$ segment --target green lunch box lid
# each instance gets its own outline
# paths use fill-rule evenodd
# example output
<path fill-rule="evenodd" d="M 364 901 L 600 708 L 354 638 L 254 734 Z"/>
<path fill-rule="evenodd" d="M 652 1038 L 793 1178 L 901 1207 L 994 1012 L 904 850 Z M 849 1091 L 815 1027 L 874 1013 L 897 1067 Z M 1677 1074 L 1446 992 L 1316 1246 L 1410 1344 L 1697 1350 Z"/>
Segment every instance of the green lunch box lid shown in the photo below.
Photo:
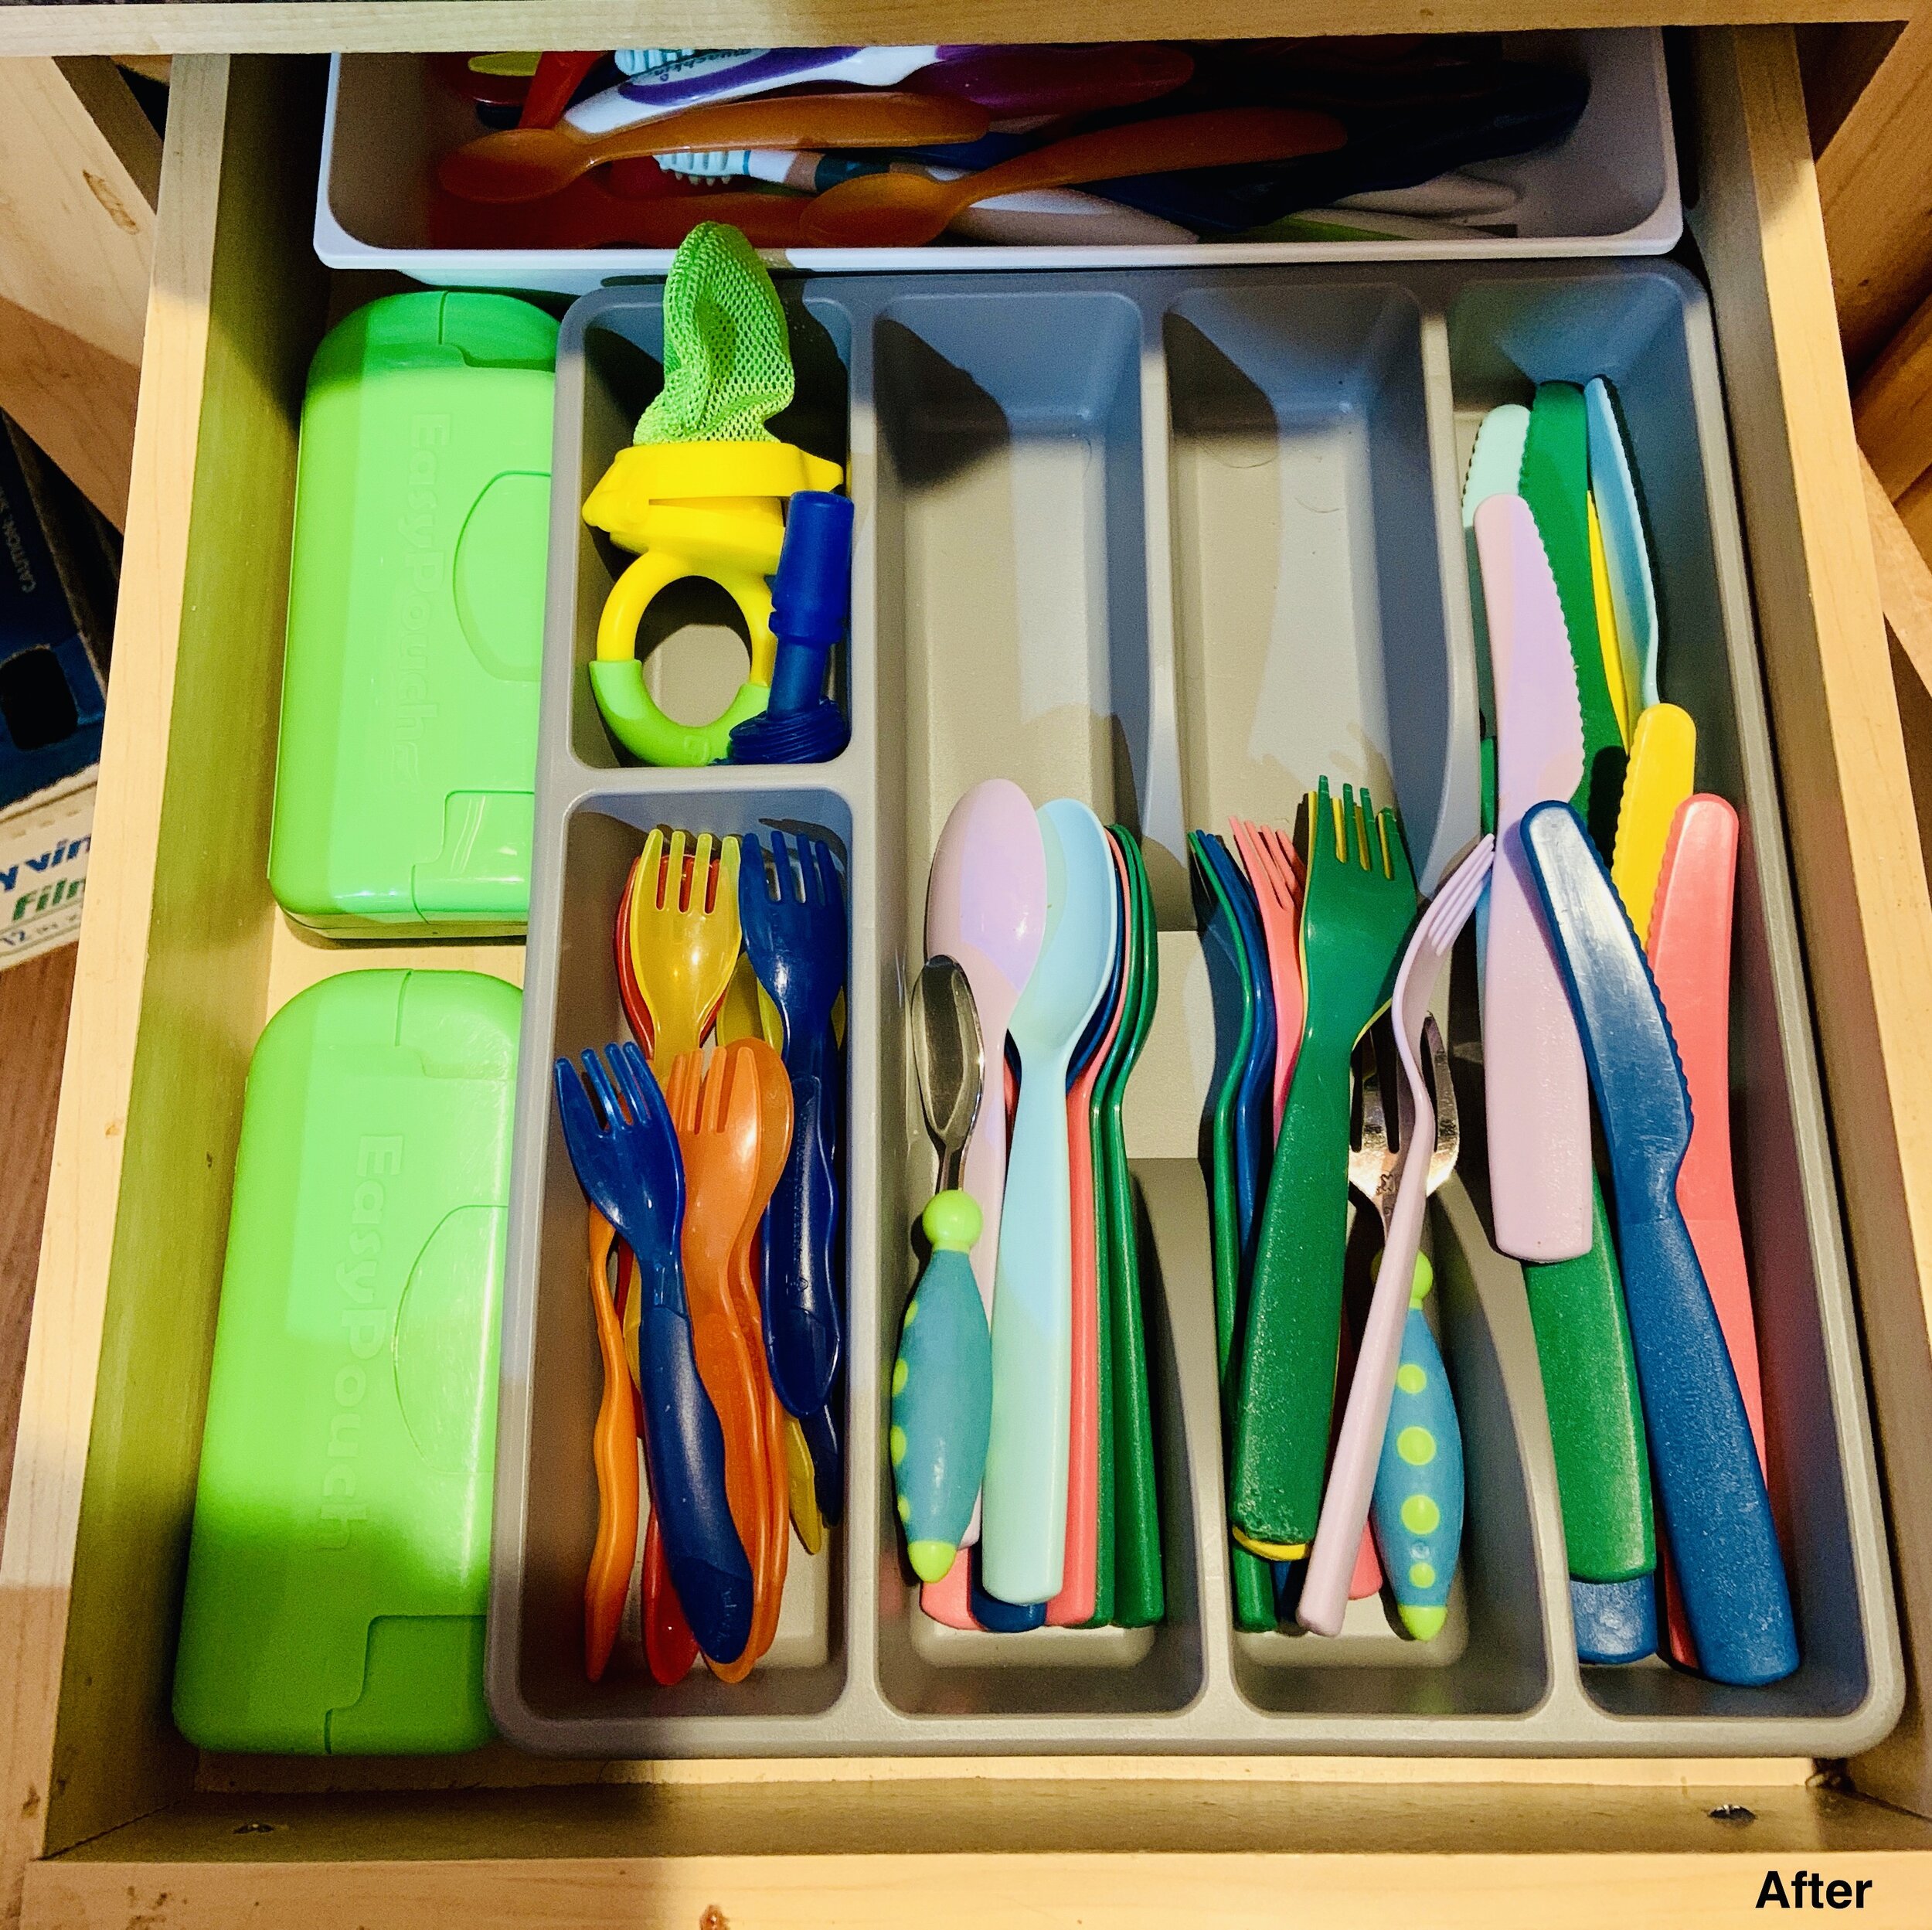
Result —
<path fill-rule="evenodd" d="M 289 1002 L 264 1030 L 247 1076 L 172 1702 L 180 1730 L 204 1749 L 309 1754 L 451 1751 L 479 1745 L 493 1733 L 484 1697 L 484 1659 L 500 1312 L 520 992 L 508 982 L 468 972 L 367 970 L 326 979 Z"/>
<path fill-rule="evenodd" d="M 557 323 L 530 303 L 492 294 L 421 292 L 389 296 L 359 309 L 331 330 L 314 356 L 302 413 L 270 879 L 276 897 L 294 918 L 337 936 L 396 925 L 469 934 L 520 929 L 528 914 Z"/>

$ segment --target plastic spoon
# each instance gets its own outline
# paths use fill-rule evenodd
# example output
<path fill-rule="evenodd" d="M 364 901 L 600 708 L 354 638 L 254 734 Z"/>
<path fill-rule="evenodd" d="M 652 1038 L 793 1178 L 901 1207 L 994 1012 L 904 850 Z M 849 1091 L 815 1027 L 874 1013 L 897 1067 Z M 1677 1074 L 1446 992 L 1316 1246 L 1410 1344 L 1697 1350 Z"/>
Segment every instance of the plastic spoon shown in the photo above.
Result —
<path fill-rule="evenodd" d="M 928 95 L 870 93 L 786 97 L 702 106 L 591 140 L 566 128 L 509 129 L 482 136 L 447 153 L 437 166 L 437 181 L 447 192 L 469 200 L 492 203 L 529 202 L 559 191 L 592 168 L 616 162 L 693 149 L 730 148 L 892 148 L 976 139 L 989 125 L 986 111 L 969 102 Z"/>
<path fill-rule="evenodd" d="M 1117 940 L 1118 919 L 1111 851 L 1103 826 L 1086 805 L 1060 798 L 1038 813 L 1046 863 L 1047 919 L 1037 962 L 1008 1026 L 1021 1061 L 1021 1087 L 1002 1222 L 992 1326 L 994 1374 L 992 1420 L 985 1479 L 984 1577 L 988 1591 L 1010 1603 L 1046 1602 L 1063 1583 L 1071 1373 L 1071 1234 L 1065 1100 L 1067 1067 L 1074 1048 L 1105 990 Z"/>
<path fill-rule="evenodd" d="M 1113 1316 L 1115 1472 L 1115 1622 L 1126 1627 L 1149 1626 L 1163 1618 L 1165 1596 L 1146 1348 L 1141 1299 L 1138 1217 L 1126 1152 L 1121 1112 L 1127 1086 L 1141 1054 L 1158 996 L 1158 935 L 1151 890 L 1137 841 L 1126 826 L 1114 825 L 1111 836 L 1125 863 L 1133 907 L 1131 920 L 1135 954 L 1130 989 L 1134 1004 L 1121 1030 L 1098 1098 L 1105 1194 L 1111 1221 L 1105 1248 L 1110 1268 L 1109 1299 Z"/>
<path fill-rule="evenodd" d="M 986 1067 L 1004 1073 L 1009 1019 L 1034 968 L 1046 921 L 1045 853 L 1037 816 L 1023 789 L 1008 780 L 995 778 L 968 789 L 955 803 L 937 839 L 929 876 L 924 935 L 927 954 L 953 956 L 966 972 L 979 1018 Z M 981 1207 L 984 1228 L 971 1254 L 974 1271 L 990 1326 L 1007 1163 L 1007 1118 L 1004 1105 L 982 1105 L 966 1151 L 963 1187 Z M 926 1585 L 921 1602 L 927 1615 L 949 1626 L 971 1628 L 968 1577 L 956 1564 L 944 1583 Z M 980 1521 L 976 1510 L 964 1546 L 978 1541 Z"/>
<path fill-rule="evenodd" d="M 1073 1363 L 1069 1435 L 1069 1476 L 1065 1567 L 1062 1588 L 1048 1605 L 1048 1625 L 1082 1626 L 1094 1619 L 1097 1601 L 1101 1466 L 1111 1454 L 1111 1428 L 1101 1419 L 1111 1399 L 1111 1361 L 1104 1358 L 1101 1338 L 1107 1325 L 1100 1271 L 1091 1120 L 1092 1094 L 1120 1024 L 1129 940 L 1122 863 L 1109 837 L 1107 850 L 1116 885 L 1117 938 L 1108 984 L 1071 1064 L 1066 1103 L 1072 1244 Z"/>
<path fill-rule="evenodd" d="M 961 210 L 979 201 L 1032 189 L 1070 186 L 1156 171 L 1200 168 L 1274 160 L 1341 147 L 1346 137 L 1341 123 L 1325 115 L 1284 109 L 1233 108 L 1136 123 L 1073 137 L 951 182 L 893 173 L 861 177 L 818 196 L 805 215 L 804 233 L 809 243 L 827 247 L 915 246 L 934 240 Z M 753 145 L 747 141 L 713 142 L 713 145 Z"/>
<path fill-rule="evenodd" d="M 958 1185 L 964 1149 L 981 1105 L 984 1081 L 981 1043 L 969 983 L 957 962 L 942 957 L 928 960 L 914 981 L 909 1012 L 913 1055 L 928 1132 L 940 1150 L 939 1187 L 921 1215 L 931 1254 L 906 1305 L 892 1382 L 889 1450 L 899 1513 L 913 1567 L 923 1580 L 937 1583 L 951 1570 L 979 1495 L 991 1411 L 992 1363 L 988 1323 L 968 1256 L 980 1230 L 978 1208 Z"/>

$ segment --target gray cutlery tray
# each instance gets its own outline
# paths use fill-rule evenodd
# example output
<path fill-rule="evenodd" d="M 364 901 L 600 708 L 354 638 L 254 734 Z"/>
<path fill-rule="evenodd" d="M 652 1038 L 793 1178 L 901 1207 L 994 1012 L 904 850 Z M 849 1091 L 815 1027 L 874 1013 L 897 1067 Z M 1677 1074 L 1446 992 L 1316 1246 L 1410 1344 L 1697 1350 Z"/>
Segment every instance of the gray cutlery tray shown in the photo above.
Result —
<path fill-rule="evenodd" d="M 1478 270 L 1390 265 L 812 279 L 784 283 L 801 397 L 775 430 L 848 465 L 859 517 L 851 644 L 838 672 L 853 741 L 828 764 L 671 771 L 622 766 L 587 689 L 599 608 L 625 557 L 582 523 L 578 509 L 662 380 L 659 287 L 611 287 L 576 303 L 561 335 L 541 759 L 502 1360 L 488 1675 L 501 1727 L 529 1749 L 598 1757 L 1049 1751 L 1845 1756 L 1879 1740 L 1897 1719 L 1903 1681 L 1883 1523 L 1705 294 L 1671 264 L 1502 264 Z M 1614 1670 L 1577 1664 L 1550 1441 L 1519 1269 L 1489 1248 L 1471 1193 L 1452 1179 L 1431 1215 L 1444 1338 L 1465 1433 L 1469 1525 L 1448 1628 L 1428 1645 L 1398 1638 L 1376 1601 L 1355 1604 L 1340 1638 L 1237 1634 L 1230 1613 L 1205 1186 L 1194 1155 L 1213 1025 L 1185 881 L 1184 832 L 1240 814 L 1286 824 L 1319 774 L 1399 804 L 1426 888 L 1476 835 L 1478 692 L 1458 504 L 1461 465 L 1483 411 L 1550 378 L 1615 383 L 1645 497 L 1665 635 L 1663 689 L 1699 723 L 1699 785 L 1730 798 L 1743 820 L 1733 975 L 1732 1101 L 1742 1211 L 1757 1305 L 1770 1466 L 1801 1627 L 1801 1670 L 1771 1688 L 1727 1689 L 1651 1663 Z M 550 1060 L 621 1035 L 609 931 L 626 866 L 653 822 L 724 831 L 815 825 L 845 854 L 850 907 L 847 1516 L 816 1561 L 794 1554 L 778 1645 L 746 1683 L 654 1686 L 631 1642 L 600 1684 L 583 1679 L 581 1588 L 596 1519 L 588 1451 L 600 1371 L 585 1280 L 583 1209 L 554 1118 Z M 990 1636 L 929 1622 L 899 1549 L 884 1442 L 889 1371 L 933 1167 L 902 1038 L 903 989 L 921 955 L 925 877 L 939 827 L 964 788 L 993 774 L 1087 803 L 1142 833 L 1162 927 L 1161 1014 L 1128 1098 L 1161 1488 L 1168 1615 L 1161 1627 Z M 703 589 L 665 598 L 648 676 L 674 715 L 713 715 L 743 673 L 745 651 Z M 1449 1009 L 1461 1075 L 1480 1081 L 1468 989 L 1458 979 Z"/>

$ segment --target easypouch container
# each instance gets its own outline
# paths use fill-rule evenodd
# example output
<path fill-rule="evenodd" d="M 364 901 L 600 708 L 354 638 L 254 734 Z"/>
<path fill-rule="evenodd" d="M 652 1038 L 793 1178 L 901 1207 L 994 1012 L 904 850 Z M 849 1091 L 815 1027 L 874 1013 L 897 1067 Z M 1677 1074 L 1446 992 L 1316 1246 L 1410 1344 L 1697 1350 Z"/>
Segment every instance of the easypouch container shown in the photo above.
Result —
<path fill-rule="evenodd" d="M 370 970 L 332 975 L 291 999 L 264 1030 L 249 1068 L 189 1561 L 172 1707 L 182 1732 L 203 1749 L 307 1754 L 421 1753 L 471 1749 L 490 1738 L 482 1678 L 498 1336 L 519 994 L 513 985 L 473 972 Z"/>
<path fill-rule="evenodd" d="M 800 376 L 789 436 L 847 465 L 857 512 L 847 751 L 832 763 L 785 771 L 621 770 L 587 691 L 597 611 L 622 560 L 580 523 L 578 505 L 658 383 L 659 291 L 607 289 L 572 309 L 562 335 L 537 846 L 522 1054 L 531 1067 L 617 1035 L 608 919 L 644 825 L 818 825 L 844 842 L 851 907 L 848 1510 L 797 1665 L 659 1691 L 638 1672 L 586 1684 L 576 1623 L 595 1508 L 586 1462 L 597 1361 L 583 1279 L 583 1210 L 541 1081 L 521 1094 L 505 1315 L 489 1686 L 499 1726 L 526 1748 L 594 1755 L 1302 1751 L 1430 1755 L 1845 1755 L 1875 1742 L 1896 1720 L 1903 1680 L 1882 1519 L 1750 611 L 1707 301 L 1675 266 L 1573 264 L 869 277 L 782 283 Z M 1804 1663 L 1774 1687 L 1733 1690 L 1651 1663 L 1617 1670 L 1578 1665 L 1549 1434 L 1520 1268 L 1493 1250 L 1461 1176 L 1437 1197 L 1430 1230 L 1468 1462 L 1469 1531 L 1444 1632 L 1427 1644 L 1396 1636 L 1378 1602 L 1355 1603 L 1338 1639 L 1232 1627 L 1206 1193 L 1196 1142 L 1213 1056 L 1211 1004 L 1185 876 L 1185 831 L 1238 814 L 1287 825 L 1321 774 L 1400 805 L 1420 880 L 1430 890 L 1478 832 L 1477 681 L 1458 504 L 1463 460 L 1483 411 L 1548 380 L 1606 375 L 1618 391 L 1648 516 L 1664 631 L 1663 693 L 1698 719 L 1700 785 L 1730 798 L 1743 819 L 1732 999 L 1738 1183 L 1763 1355 L 1772 1491 L 1787 1542 Z M 1160 1627 L 991 1636 L 928 1621 L 899 1544 L 884 1448 L 889 1370 L 932 1164 L 903 1038 L 903 993 L 919 960 L 930 853 L 960 791 L 992 775 L 1085 802 L 1141 836 L 1161 924 L 1161 1006 L 1126 1111 L 1138 1190 L 1168 1608 Z M 1481 1110 L 1472 986 L 1457 979 L 1446 1010 L 1467 1120 Z"/>
<path fill-rule="evenodd" d="M 490 934 L 519 930 L 527 911 L 556 322 L 529 302 L 488 294 L 406 293 L 358 308 L 326 335 L 311 363 L 302 414 L 270 876 L 274 896 L 294 918 L 333 938 Z"/>
<path fill-rule="evenodd" d="M 1539 32 L 1507 37 L 1509 53 L 1587 72 L 1592 91 L 1583 116 L 1566 140 L 1541 150 L 1478 166 L 1475 172 L 1520 189 L 1514 235 L 1349 242 L 1217 242 L 1193 246 L 1078 247 L 932 246 L 917 249 L 795 250 L 769 257 L 809 272 L 903 274 L 1082 266 L 1099 267 L 1372 259 L 1422 260 L 1665 253 L 1676 244 L 1683 225 L 1662 33 L 1650 28 Z M 315 230 L 316 251 L 330 267 L 397 271 L 433 286 L 518 288 L 580 295 L 614 280 L 667 273 L 671 250 L 621 247 L 600 250 L 451 249 L 429 245 L 428 187 L 440 155 L 480 131 L 471 107 L 437 82 L 427 56 L 337 53 L 332 59 Z"/>

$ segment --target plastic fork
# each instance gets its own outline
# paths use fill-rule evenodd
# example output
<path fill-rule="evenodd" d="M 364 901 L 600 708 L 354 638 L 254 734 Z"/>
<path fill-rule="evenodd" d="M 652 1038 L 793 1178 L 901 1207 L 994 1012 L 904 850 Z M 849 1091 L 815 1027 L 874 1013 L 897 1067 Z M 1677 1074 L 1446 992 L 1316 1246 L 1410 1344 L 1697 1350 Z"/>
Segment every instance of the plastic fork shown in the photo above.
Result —
<path fill-rule="evenodd" d="M 715 1054 L 707 1074 L 695 1052 L 681 1057 L 672 1067 L 666 1094 L 684 1162 L 688 1194 L 682 1245 L 694 1347 L 700 1373 L 717 1409 L 724 1436 L 726 1492 L 734 1523 L 751 1560 L 755 1581 L 754 1635 L 740 1656 L 712 1664 L 723 1681 L 741 1680 L 757 1659 L 757 1631 L 776 1621 L 774 1590 L 781 1591 L 787 1542 L 782 1518 L 774 1514 L 770 1466 L 780 1445 L 767 1440 L 764 1398 L 755 1354 L 756 1337 L 742 1326 L 732 1277 L 733 1256 L 747 1227 L 755 1227 L 760 1205 L 761 1100 L 756 1071 L 737 1046 Z"/>
<path fill-rule="evenodd" d="M 1346 786 L 1338 804 L 1324 778 L 1311 798 L 1306 894 L 1301 934 L 1306 1001 L 1303 1037 L 1260 1224 L 1246 1325 L 1230 1493 L 1231 1523 L 1254 1551 L 1281 1559 L 1312 1536 L 1318 1516 L 1338 1356 L 1345 1232 L 1351 1055 L 1359 1036 L 1388 1004 L 1398 962 L 1416 914 L 1414 878 L 1395 812 L 1375 812 L 1369 793 Z"/>
<path fill-rule="evenodd" d="M 1231 818 L 1230 828 L 1258 899 L 1265 938 L 1277 1021 L 1273 1093 L 1274 1125 L 1278 1135 L 1300 1046 L 1304 1018 L 1304 999 L 1299 942 L 1304 868 L 1290 837 L 1274 828 Z"/>
<path fill-rule="evenodd" d="M 1302 1626 L 1326 1635 L 1339 1632 L 1359 1541 L 1367 1517 L 1394 1389 L 1403 1330 L 1419 1268 L 1420 1237 L 1430 1161 L 1410 1157 L 1415 1145 L 1435 1142 L 1434 1107 L 1417 1058 L 1423 1025 L 1440 973 L 1488 880 L 1494 856 L 1494 839 L 1485 836 L 1452 874 L 1423 917 L 1403 955 L 1393 999 L 1395 1040 L 1413 1106 L 1413 1132 L 1407 1135 L 1381 1270 L 1372 1299 L 1296 1616 Z M 1424 1465 L 1442 1450 L 1432 1438 Z"/>
<path fill-rule="evenodd" d="M 802 1418 L 818 1411 L 829 1399 L 840 1356 L 842 1327 L 837 1304 L 834 1243 L 837 1214 L 834 1180 L 836 1125 L 830 1016 L 845 973 L 846 922 L 842 890 L 829 848 L 815 838 L 798 838 L 796 858 L 784 832 L 772 832 L 770 871 L 757 836 L 747 839 L 751 862 L 738 875 L 739 902 L 745 948 L 784 1023 L 784 1060 L 793 1084 L 794 1117 L 791 1149 L 767 1213 L 764 1247 L 764 1334 L 772 1380 L 786 1409 Z"/>
<path fill-rule="evenodd" d="M 615 1232 L 608 1220 L 593 1207 L 588 1216 L 589 1282 L 603 1373 L 602 1394 L 593 1435 L 593 1458 L 599 1501 L 597 1528 L 585 1585 L 585 1673 L 591 1682 L 600 1680 L 617 1639 L 636 1549 L 639 1499 L 635 1401 L 626 1360 L 621 1326 L 612 1299 L 609 1275 Z"/>
<path fill-rule="evenodd" d="M 553 1070 L 558 1107 L 570 1162 L 587 1200 L 611 1222 L 638 1260 L 641 1398 L 652 1512 L 660 1520 L 667 1567 L 690 1625 L 708 1655 L 729 1663 L 743 1652 L 750 1636 L 754 1598 L 753 1572 L 725 1500 L 725 1445 L 718 1415 L 697 1369 L 681 1254 L 685 1205 L 683 1167 L 668 1109 L 639 1047 L 625 1042 L 582 1054 L 589 1091 L 568 1059 L 559 1058 Z"/>
<path fill-rule="evenodd" d="M 655 827 L 649 833 L 630 889 L 630 938 L 634 970 L 653 1026 L 650 1055 L 653 1071 L 662 1072 L 684 1054 L 696 1050 L 723 1002 L 740 947 L 738 839 Z"/>

